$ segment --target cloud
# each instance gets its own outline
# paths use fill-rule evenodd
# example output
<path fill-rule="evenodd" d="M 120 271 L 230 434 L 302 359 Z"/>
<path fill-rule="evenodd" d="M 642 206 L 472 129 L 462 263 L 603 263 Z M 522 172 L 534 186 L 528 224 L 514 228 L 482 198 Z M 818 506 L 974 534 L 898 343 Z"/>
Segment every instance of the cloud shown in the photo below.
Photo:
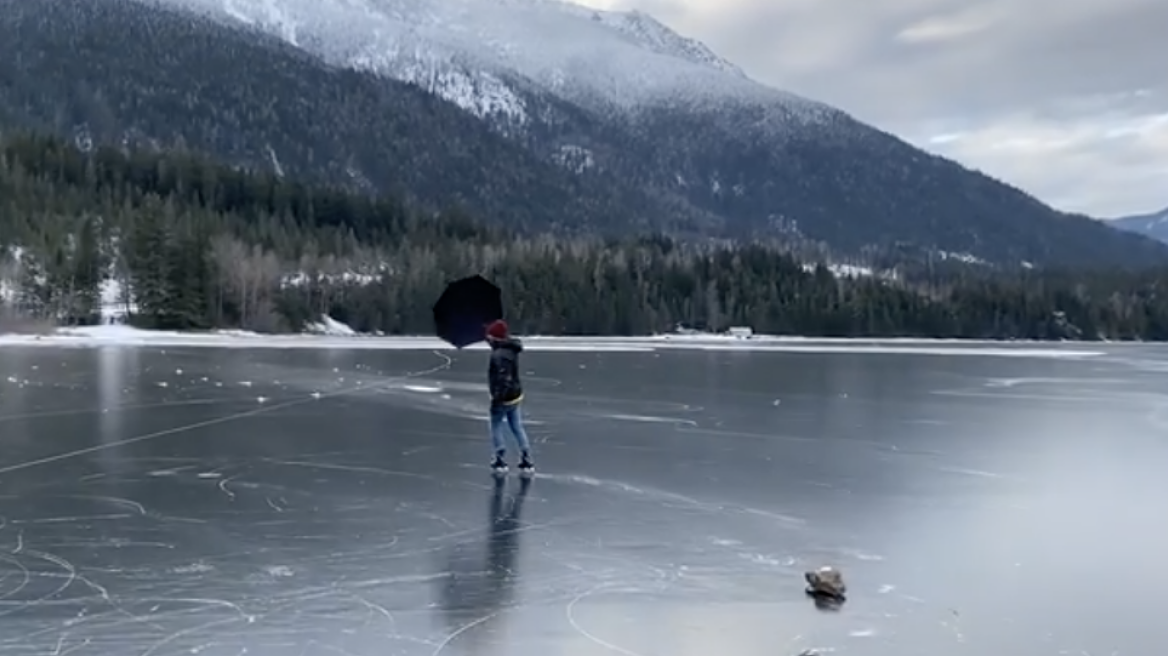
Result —
<path fill-rule="evenodd" d="M 641 9 L 684 34 L 701 40 L 763 82 L 829 103 L 914 143 L 1014 184 L 1058 207 L 1104 217 L 1155 210 L 1168 204 L 1168 79 L 1163 61 L 1164 26 L 1168 24 L 1168 3 L 1161 0 L 813 0 L 583 0 L 600 8 Z"/>
<path fill-rule="evenodd" d="M 896 39 L 906 43 L 923 43 L 936 42 L 941 43 L 975 35 L 992 27 L 1002 19 L 1003 15 L 998 6 L 990 5 L 974 5 L 950 13 L 930 16 L 906 26 L 897 33 Z"/>

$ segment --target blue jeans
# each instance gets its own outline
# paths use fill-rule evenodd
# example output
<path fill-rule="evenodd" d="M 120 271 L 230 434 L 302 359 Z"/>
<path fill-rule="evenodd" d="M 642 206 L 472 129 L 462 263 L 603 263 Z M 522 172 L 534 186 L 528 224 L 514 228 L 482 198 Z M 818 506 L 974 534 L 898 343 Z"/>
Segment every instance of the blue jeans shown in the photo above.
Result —
<path fill-rule="evenodd" d="M 503 424 L 505 420 L 519 448 L 522 453 L 528 453 L 530 449 L 529 441 L 523 426 L 520 405 L 519 403 L 512 405 L 504 405 L 492 406 L 490 410 L 490 430 L 495 454 L 505 451 L 505 439 L 503 433 Z"/>

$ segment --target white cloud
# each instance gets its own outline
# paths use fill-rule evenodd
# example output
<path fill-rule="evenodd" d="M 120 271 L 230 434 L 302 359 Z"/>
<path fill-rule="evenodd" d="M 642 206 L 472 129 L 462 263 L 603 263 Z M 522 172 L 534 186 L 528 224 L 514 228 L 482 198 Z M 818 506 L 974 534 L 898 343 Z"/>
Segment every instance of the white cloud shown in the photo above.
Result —
<path fill-rule="evenodd" d="M 896 35 L 899 40 L 909 43 L 943 42 L 971 36 L 993 27 L 1007 16 L 998 5 L 972 5 L 953 12 L 928 16 L 904 28 Z"/>
<path fill-rule="evenodd" d="M 584 4 L 611 9 L 637 8 L 704 42 L 763 82 L 830 103 L 926 148 L 1003 179 L 1060 208 L 1101 216 L 1146 212 L 1168 206 L 1168 80 L 1164 60 L 1163 27 L 1168 24 L 1168 2 L 1152 0 L 865 0 L 583 0 Z"/>
<path fill-rule="evenodd" d="M 1020 112 L 1013 115 L 998 116 L 992 122 L 974 126 L 962 132 L 909 135 L 913 141 L 1002 178 L 1044 199 L 1060 199 L 1060 205 L 1069 209 L 1086 208 L 1103 217 L 1148 211 L 1168 204 L 1168 187 L 1164 183 L 1168 176 L 1168 112 L 1157 116 L 1127 117 L 1098 116 L 1076 121 L 1055 121 Z"/>

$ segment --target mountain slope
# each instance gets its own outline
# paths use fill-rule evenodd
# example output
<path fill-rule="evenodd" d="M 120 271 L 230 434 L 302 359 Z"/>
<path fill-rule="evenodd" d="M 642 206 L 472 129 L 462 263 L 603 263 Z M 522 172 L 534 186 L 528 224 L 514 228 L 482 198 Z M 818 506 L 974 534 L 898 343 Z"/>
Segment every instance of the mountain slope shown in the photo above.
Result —
<path fill-rule="evenodd" d="M 432 206 L 459 202 L 472 212 L 525 228 L 620 232 L 649 229 L 718 236 L 783 238 L 827 244 L 836 254 L 893 253 L 921 258 L 943 250 L 1003 264 L 1144 264 L 1168 261 L 1168 246 L 1062 214 L 1015 190 L 856 121 L 839 110 L 758 84 L 699 44 L 678 36 L 646 15 L 597 12 L 548 0 L 160 0 L 213 18 L 160 10 L 158 0 L 0 1 L 0 125 L 38 126 L 86 139 L 189 146 L 238 163 L 374 190 L 404 189 Z"/>
<path fill-rule="evenodd" d="M 578 176 L 489 129 L 471 115 L 415 86 L 329 66 L 312 55 L 264 34 L 234 29 L 174 11 L 143 11 L 140 4 L 115 0 L 81 3 L 68 0 L 0 1 L 0 126 L 34 127 L 75 136 L 79 143 L 93 141 L 164 148 L 182 146 L 211 153 L 233 163 L 372 190 L 401 190 L 435 207 L 460 204 L 501 222 L 538 230 L 554 225 L 569 230 L 627 229 L 641 215 L 662 216 L 666 206 L 629 184 L 597 174 Z M 680 230 L 699 213 L 683 209 L 671 214 Z"/>
<path fill-rule="evenodd" d="M 468 109 L 509 114 L 518 121 L 536 119 L 521 96 L 509 95 L 516 76 L 573 102 L 595 108 L 625 109 L 662 100 L 721 105 L 727 97 L 765 101 L 778 100 L 807 120 L 837 113 L 828 106 L 759 85 L 701 44 L 679 36 L 645 14 L 598 11 L 553 0 L 275 0 L 257 3 L 242 0 L 153 0 L 165 5 L 186 7 L 214 16 L 263 29 L 292 43 L 321 53 L 335 63 L 384 71 L 421 84 L 441 86 L 454 101 L 465 101 Z M 471 98 L 457 89 L 497 92 L 493 104 L 478 92 Z"/>
<path fill-rule="evenodd" d="M 1163 210 L 1155 213 L 1119 218 L 1106 222 L 1111 226 L 1118 229 L 1143 235 L 1168 244 L 1168 207 Z"/>
<path fill-rule="evenodd" d="M 1085 217 L 1066 216 L 1009 187 L 862 124 L 835 108 L 759 84 L 697 42 L 680 36 L 643 13 L 598 11 L 554 0 L 271 0 L 261 3 L 238 0 L 162 0 L 267 30 L 334 63 L 417 83 L 491 122 L 498 130 L 575 169 L 607 170 L 664 198 L 725 218 L 726 233 L 738 237 L 789 233 L 828 244 L 850 254 L 874 246 L 883 250 L 913 244 L 923 249 L 967 253 L 983 260 L 1008 263 L 1162 262 L 1168 252 L 1158 244 L 1114 235 Z M 563 102 L 587 111 L 595 118 L 587 125 L 563 109 Z"/>

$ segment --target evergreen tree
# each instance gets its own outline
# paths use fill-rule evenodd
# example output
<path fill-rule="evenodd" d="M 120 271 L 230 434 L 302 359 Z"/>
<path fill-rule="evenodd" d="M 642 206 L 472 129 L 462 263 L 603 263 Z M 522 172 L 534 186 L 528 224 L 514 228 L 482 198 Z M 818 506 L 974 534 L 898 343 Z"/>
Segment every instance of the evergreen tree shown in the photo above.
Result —
<path fill-rule="evenodd" d="M 77 321 L 84 324 L 94 324 L 100 315 L 101 303 L 101 289 L 105 264 L 98 233 L 97 221 L 92 217 L 86 217 L 82 222 L 78 236 L 72 269 L 73 307 L 70 314 Z"/>
<path fill-rule="evenodd" d="M 21 259 L 19 266 L 20 272 L 17 297 L 17 310 L 33 318 L 40 319 L 48 318 L 51 313 L 51 293 L 45 268 L 36 256 L 26 253 Z"/>
<path fill-rule="evenodd" d="M 144 326 L 154 328 L 171 327 L 173 310 L 171 304 L 174 288 L 172 253 L 161 200 L 150 194 L 145 200 L 133 226 L 127 259 L 131 276 L 130 280 L 133 298 L 138 310 L 137 316 Z"/>

